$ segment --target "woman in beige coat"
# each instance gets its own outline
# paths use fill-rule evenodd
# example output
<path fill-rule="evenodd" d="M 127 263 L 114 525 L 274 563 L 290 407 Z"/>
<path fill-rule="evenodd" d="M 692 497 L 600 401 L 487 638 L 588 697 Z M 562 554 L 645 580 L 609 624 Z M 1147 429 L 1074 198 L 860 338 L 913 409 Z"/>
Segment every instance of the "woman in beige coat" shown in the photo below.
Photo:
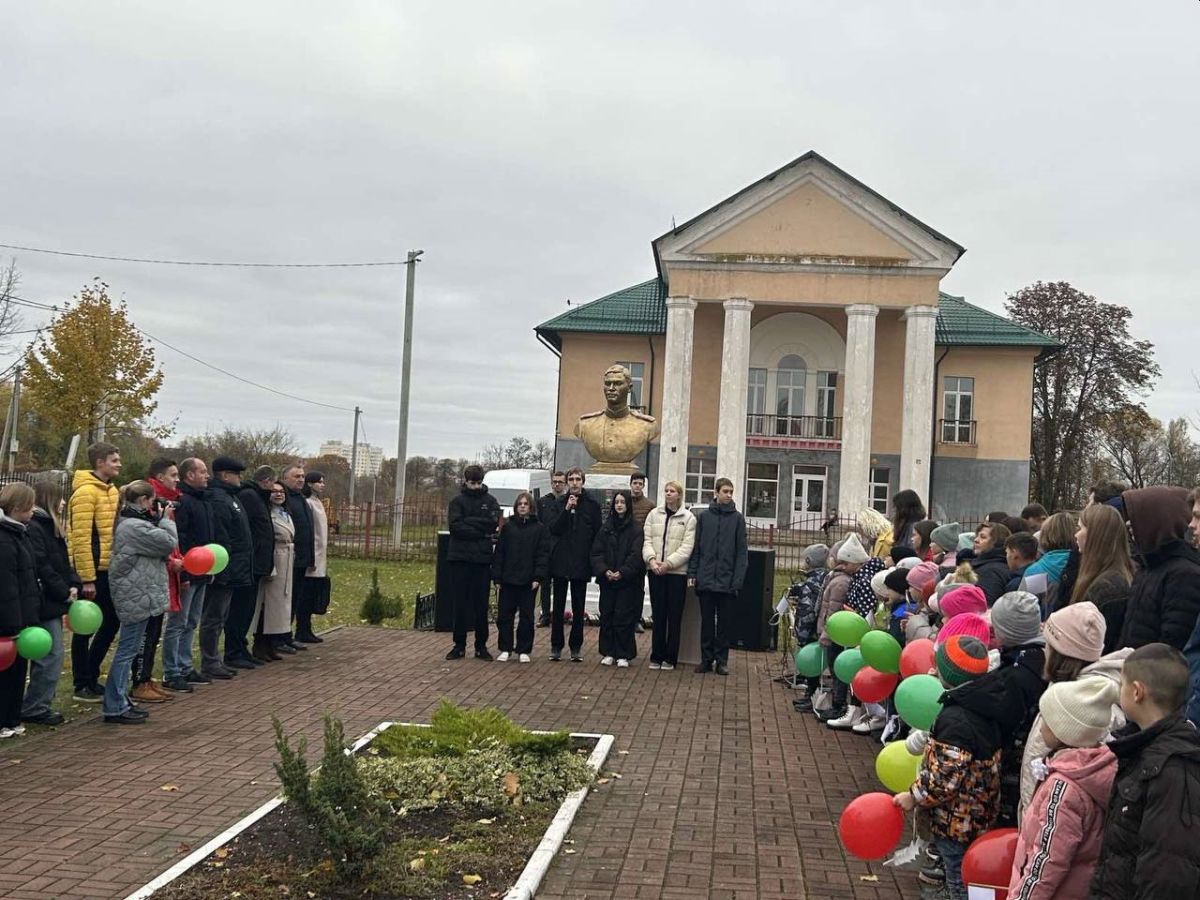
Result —
<path fill-rule="evenodd" d="M 284 641 L 291 635 L 291 622 L 295 528 L 285 506 L 285 493 L 282 484 L 275 483 L 270 494 L 270 513 L 274 534 L 274 568 L 271 574 L 260 581 L 256 619 L 261 615 L 262 633 L 275 653 L 295 654 L 296 650 Z M 257 652 L 255 657 L 263 659 Z"/>
<path fill-rule="evenodd" d="M 682 617 L 686 596 L 688 563 L 694 546 L 696 523 L 695 516 L 682 505 L 683 489 L 679 482 L 670 481 L 663 487 L 664 505 L 651 510 L 647 515 L 643 531 L 643 558 L 647 568 L 653 621 L 650 669 L 673 670 L 678 662 Z"/>

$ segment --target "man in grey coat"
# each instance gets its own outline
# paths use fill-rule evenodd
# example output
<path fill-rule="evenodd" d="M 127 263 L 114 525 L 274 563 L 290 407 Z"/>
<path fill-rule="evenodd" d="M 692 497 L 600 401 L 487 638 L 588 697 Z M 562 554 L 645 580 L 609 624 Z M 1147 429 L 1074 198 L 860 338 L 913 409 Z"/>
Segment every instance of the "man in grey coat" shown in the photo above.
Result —
<path fill-rule="evenodd" d="M 715 670 L 718 675 L 728 675 L 729 620 L 746 575 L 748 560 L 745 520 L 734 504 L 733 483 L 726 477 L 716 479 L 714 498 L 707 509 L 697 515 L 694 549 L 688 565 L 689 586 L 695 587 L 701 610 L 701 642 L 702 660 L 695 671 L 701 674 Z"/>

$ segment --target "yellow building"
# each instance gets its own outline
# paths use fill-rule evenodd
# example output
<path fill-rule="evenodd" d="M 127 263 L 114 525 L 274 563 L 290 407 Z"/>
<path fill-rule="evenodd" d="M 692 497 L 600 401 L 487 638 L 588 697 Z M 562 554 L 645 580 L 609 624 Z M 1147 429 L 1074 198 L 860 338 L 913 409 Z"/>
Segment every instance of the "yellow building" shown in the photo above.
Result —
<path fill-rule="evenodd" d="M 1017 513 L 1028 497 L 1033 364 L 1058 346 L 1052 339 L 940 291 L 940 282 L 965 249 L 811 151 L 651 242 L 658 276 L 569 311 L 536 327 L 539 337 L 560 356 L 556 462 L 561 467 L 593 462 L 572 432 L 579 415 L 602 407 L 601 373 L 616 361 L 627 365 L 634 378 L 634 403 L 661 421 L 661 435 L 640 461 L 655 488 L 670 479 L 685 483 L 688 503 L 706 503 L 717 475 L 734 480 L 740 509 L 756 524 L 811 523 L 836 509 L 849 516 L 868 504 L 884 512 L 896 490 L 914 488 L 940 519 L 976 520 L 995 508 Z"/>

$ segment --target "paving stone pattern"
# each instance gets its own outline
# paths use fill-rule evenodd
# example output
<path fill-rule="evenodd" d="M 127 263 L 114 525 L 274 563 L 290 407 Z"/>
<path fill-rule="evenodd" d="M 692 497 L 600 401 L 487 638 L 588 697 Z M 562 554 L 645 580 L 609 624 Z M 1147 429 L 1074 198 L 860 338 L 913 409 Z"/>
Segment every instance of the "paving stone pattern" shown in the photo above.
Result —
<path fill-rule="evenodd" d="M 791 709 L 792 692 L 770 680 L 780 664 L 777 654 L 732 653 L 730 677 L 646 669 L 649 634 L 641 638 L 642 657 L 628 670 L 600 667 L 594 649 L 597 631 L 588 628 L 585 664 L 546 661 L 547 630 L 539 629 L 535 664 L 444 661 L 448 635 L 350 627 L 328 634 L 324 645 L 153 709 L 151 723 L 138 727 L 108 727 L 97 717 L 3 742 L 0 758 L 0 896 L 14 900 L 55 897 L 121 898 L 276 794 L 271 715 L 319 749 L 322 713 L 329 711 L 343 717 L 348 735 L 359 735 L 383 720 L 425 721 L 441 696 L 466 705 L 497 705 L 526 726 L 614 733 L 617 742 L 604 770 L 621 774 L 591 792 L 572 828 L 574 854 L 559 854 L 538 896 L 542 898 L 731 898 L 753 900 L 918 897 L 915 875 L 847 858 L 836 836 L 836 815 L 854 795 L 878 788 L 872 763 L 878 742 L 833 732 Z"/>

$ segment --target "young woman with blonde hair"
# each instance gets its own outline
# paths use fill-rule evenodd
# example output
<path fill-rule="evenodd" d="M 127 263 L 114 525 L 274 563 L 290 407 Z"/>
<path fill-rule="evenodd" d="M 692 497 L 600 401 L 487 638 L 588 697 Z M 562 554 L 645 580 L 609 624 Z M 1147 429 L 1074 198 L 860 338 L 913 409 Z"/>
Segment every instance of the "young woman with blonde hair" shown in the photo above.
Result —
<path fill-rule="evenodd" d="M 1117 648 L 1130 595 L 1133 569 L 1127 533 L 1120 512 L 1106 504 L 1093 504 L 1082 512 L 1075 538 L 1081 554 L 1079 571 L 1069 603 L 1092 602 L 1101 611 L 1106 623 L 1103 653 L 1108 654 Z"/>
<path fill-rule="evenodd" d="M 32 516 L 35 503 L 34 490 L 29 485 L 18 482 L 5 485 L 0 491 L 0 636 L 14 637 L 24 628 L 38 624 L 39 589 L 34 552 L 27 531 L 27 526 Z M 0 738 L 10 738 L 24 733 L 25 729 L 21 722 L 21 712 L 27 668 L 26 660 L 19 656 L 0 673 Z"/>

